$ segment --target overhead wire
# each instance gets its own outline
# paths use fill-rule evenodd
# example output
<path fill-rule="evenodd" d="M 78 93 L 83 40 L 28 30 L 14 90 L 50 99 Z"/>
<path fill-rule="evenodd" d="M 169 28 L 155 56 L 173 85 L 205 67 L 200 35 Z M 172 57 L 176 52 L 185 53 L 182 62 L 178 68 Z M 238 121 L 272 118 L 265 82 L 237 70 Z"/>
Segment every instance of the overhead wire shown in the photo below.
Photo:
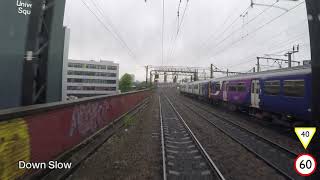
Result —
<path fill-rule="evenodd" d="M 82 3 L 90 12 L 103 27 L 103 28 L 111 34 L 116 40 L 120 42 L 121 46 L 127 50 L 128 55 L 134 59 L 135 59 L 135 56 L 132 51 L 128 46 L 125 41 L 114 32 L 110 29 L 111 28 L 107 26 L 103 20 L 101 20 L 101 19 L 90 7 L 84 0 L 81 0 Z M 110 24 L 109 25 L 110 27 Z"/>
<path fill-rule="evenodd" d="M 279 48 L 288 46 L 288 45 L 292 44 L 292 39 L 294 43 L 298 39 L 296 38 L 297 36 L 292 37 L 294 38 L 287 39 L 283 41 L 273 43 L 271 46 L 273 46 L 273 44 L 279 44 L 281 45 L 276 48 L 274 48 L 271 50 L 269 50 L 274 52 L 268 53 L 266 54 L 277 54 L 286 51 L 290 50 L 292 48 L 288 49 L 279 51 Z M 245 57 L 240 59 L 239 61 L 241 61 L 245 59 L 252 58 L 256 58 L 259 54 L 263 54 L 259 52 L 267 48 L 264 47 L 257 50 L 249 55 Z M 242 62 L 235 64 L 230 65 L 226 68 L 231 68 L 240 65 L 245 64 L 252 61 L 256 61 L 254 60 L 250 60 L 248 61 Z M 298 37 L 301 38 L 300 36 L 303 35 L 305 35 L 305 31 L 304 33 L 298 34 Z M 272 40 L 273 39 L 268 39 L 268 41 Z M 284 46 L 283 43 L 286 43 Z M 278 51 L 273 51 L 273 50 L 277 50 Z M 289 29 L 291 27 L 290 25 Z"/>
<path fill-rule="evenodd" d="M 247 26 L 247 25 L 255 20 L 263 14 L 265 13 L 273 7 L 278 1 L 277 1 L 269 7 L 267 8 L 256 16 L 248 21 L 247 23 L 231 32 L 231 33 L 224 38 L 222 40 L 215 44 L 214 48 L 217 48 L 218 47 L 224 42 L 231 37 L 245 26 Z M 246 35 L 241 38 L 243 38 L 249 35 L 249 33 L 247 34 Z"/>
<path fill-rule="evenodd" d="M 214 40 L 217 40 L 218 39 L 228 31 L 241 17 L 242 16 L 238 16 L 237 18 L 232 21 L 233 22 L 229 24 L 222 32 L 223 33 L 218 33 L 220 34 L 216 35 L 213 33 L 204 41 L 201 43 L 200 48 L 204 48 L 202 47 L 206 48 L 207 47 L 207 43 L 213 38 L 214 34 L 215 36 Z M 251 6 L 248 6 L 241 14 L 246 13 L 244 12 L 248 11 Z M 220 27 L 223 27 L 228 21 L 224 21 L 223 25 Z M 232 16 L 231 15 L 226 19 L 228 20 L 230 16 L 231 18 Z"/>
<path fill-rule="evenodd" d="M 266 23 L 262 25 L 250 32 L 245 36 L 247 37 L 257 32 L 266 26 L 278 19 L 287 13 L 295 9 L 304 3 L 306 2 L 304 1 L 291 8 L 287 11 L 283 13 L 282 13 L 274 18 L 273 18 L 269 21 Z M 246 37 L 242 37 L 233 42 L 227 45 L 227 48 L 226 48 L 213 56 L 211 56 L 211 58 L 216 56 L 220 54 L 226 50 L 232 47 L 237 43 L 243 40 Z"/>
<path fill-rule="evenodd" d="M 102 16 L 103 17 L 104 17 L 112 31 L 119 39 L 129 51 L 133 56 L 134 58 L 136 57 L 132 50 L 128 45 L 123 39 L 120 34 L 116 29 L 112 23 L 110 19 L 106 14 L 104 10 L 100 7 L 102 6 L 97 3 L 100 3 L 96 0 L 90 0 L 92 1 L 94 6 L 95 6 Z"/>
<path fill-rule="evenodd" d="M 179 3 L 177 13 L 177 21 L 178 19 L 177 24 L 177 32 L 178 34 L 180 23 L 180 8 L 182 0 L 179 0 Z"/>
<path fill-rule="evenodd" d="M 183 24 L 186 12 L 188 7 L 189 1 L 190 0 L 187 0 L 187 2 L 184 9 L 182 17 L 180 23 L 178 27 L 177 34 L 175 36 L 174 41 L 173 41 L 171 50 L 168 58 L 172 58 L 174 54 L 176 42 L 178 38 L 179 34 L 181 30 L 181 28 Z"/>

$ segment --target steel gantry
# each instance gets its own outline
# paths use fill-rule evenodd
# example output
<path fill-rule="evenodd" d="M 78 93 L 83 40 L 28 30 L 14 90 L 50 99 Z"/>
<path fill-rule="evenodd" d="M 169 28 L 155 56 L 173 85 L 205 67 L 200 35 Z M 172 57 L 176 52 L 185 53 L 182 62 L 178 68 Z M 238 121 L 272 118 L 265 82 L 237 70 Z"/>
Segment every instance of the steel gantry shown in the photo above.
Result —
<path fill-rule="evenodd" d="M 149 83 L 152 83 L 153 75 L 155 80 L 159 79 L 159 76 L 163 76 L 166 83 L 167 79 L 167 76 L 172 76 L 174 82 L 177 82 L 179 76 L 180 77 L 185 77 L 181 79 L 184 80 L 187 78 L 190 78 L 190 81 L 204 80 L 206 79 L 213 78 L 213 73 L 215 72 L 222 73 L 228 75 L 240 74 L 240 72 L 235 72 L 227 70 L 222 70 L 214 65 L 212 64 L 211 63 L 210 67 L 199 67 L 179 66 L 157 66 L 151 65 L 145 66 L 146 70 L 146 81 L 147 83 L 149 78 Z"/>
<path fill-rule="evenodd" d="M 23 62 L 22 84 L 21 105 L 28 105 L 51 102 L 61 100 L 61 85 L 64 44 L 65 28 L 63 28 L 63 23 L 65 0 L 31 0 L 32 8 L 28 24 L 25 51 L 25 56 Z"/>

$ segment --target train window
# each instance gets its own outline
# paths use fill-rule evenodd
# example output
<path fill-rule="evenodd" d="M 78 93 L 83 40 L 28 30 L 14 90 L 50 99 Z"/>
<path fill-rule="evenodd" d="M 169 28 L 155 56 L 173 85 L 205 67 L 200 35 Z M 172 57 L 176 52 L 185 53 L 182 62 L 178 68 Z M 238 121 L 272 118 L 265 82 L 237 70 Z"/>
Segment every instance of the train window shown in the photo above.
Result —
<path fill-rule="evenodd" d="M 267 95 L 279 95 L 280 93 L 280 80 L 275 80 L 271 81 L 265 81 L 264 84 L 264 93 Z"/>
<path fill-rule="evenodd" d="M 254 93 L 259 94 L 260 87 L 260 83 L 258 81 L 256 87 L 257 85 L 256 90 L 256 92 Z"/>
<path fill-rule="evenodd" d="M 230 91 L 236 91 L 238 89 L 234 86 L 229 86 L 228 89 Z"/>
<path fill-rule="evenodd" d="M 304 80 L 286 80 L 283 82 L 284 94 L 285 96 L 298 97 L 303 97 L 305 93 L 305 89 Z"/>
<path fill-rule="evenodd" d="M 217 91 L 221 90 L 220 87 L 221 87 L 220 83 L 216 83 L 215 86 L 215 90 Z"/>
<path fill-rule="evenodd" d="M 246 91 L 246 88 L 244 83 L 238 83 L 237 86 L 237 90 L 238 92 L 242 92 Z"/>

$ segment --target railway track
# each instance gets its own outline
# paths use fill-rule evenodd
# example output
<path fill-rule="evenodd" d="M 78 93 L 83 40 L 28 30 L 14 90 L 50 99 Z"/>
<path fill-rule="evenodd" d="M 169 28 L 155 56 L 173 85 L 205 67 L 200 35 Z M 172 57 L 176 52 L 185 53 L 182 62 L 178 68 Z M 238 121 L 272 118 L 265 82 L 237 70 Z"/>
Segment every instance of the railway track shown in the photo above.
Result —
<path fill-rule="evenodd" d="M 172 179 L 218 179 L 223 180 L 225 179 L 219 170 L 195 136 L 184 120 L 171 102 L 168 97 L 163 97 L 159 96 L 160 115 L 161 127 L 161 141 L 162 147 L 163 169 L 163 180 Z"/>
<path fill-rule="evenodd" d="M 272 167 L 287 178 L 290 179 L 303 179 L 302 177 L 297 175 L 293 169 L 294 160 L 297 156 L 297 154 L 282 146 L 258 134 L 253 132 L 230 120 L 225 118 L 218 114 L 210 111 L 190 101 L 185 101 L 180 103 L 186 108 L 199 116 L 217 128 L 222 132 L 240 144 L 248 150 L 253 153 Z"/>

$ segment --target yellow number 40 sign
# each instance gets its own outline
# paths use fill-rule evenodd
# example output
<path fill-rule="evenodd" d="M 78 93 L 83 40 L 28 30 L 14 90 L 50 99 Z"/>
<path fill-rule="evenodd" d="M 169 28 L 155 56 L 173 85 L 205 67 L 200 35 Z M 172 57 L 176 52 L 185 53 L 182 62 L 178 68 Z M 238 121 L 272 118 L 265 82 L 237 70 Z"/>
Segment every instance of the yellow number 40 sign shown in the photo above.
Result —
<path fill-rule="evenodd" d="M 316 128 L 314 127 L 295 127 L 295 132 L 299 139 L 305 149 L 307 149 L 307 148 L 313 137 L 316 131 Z"/>

